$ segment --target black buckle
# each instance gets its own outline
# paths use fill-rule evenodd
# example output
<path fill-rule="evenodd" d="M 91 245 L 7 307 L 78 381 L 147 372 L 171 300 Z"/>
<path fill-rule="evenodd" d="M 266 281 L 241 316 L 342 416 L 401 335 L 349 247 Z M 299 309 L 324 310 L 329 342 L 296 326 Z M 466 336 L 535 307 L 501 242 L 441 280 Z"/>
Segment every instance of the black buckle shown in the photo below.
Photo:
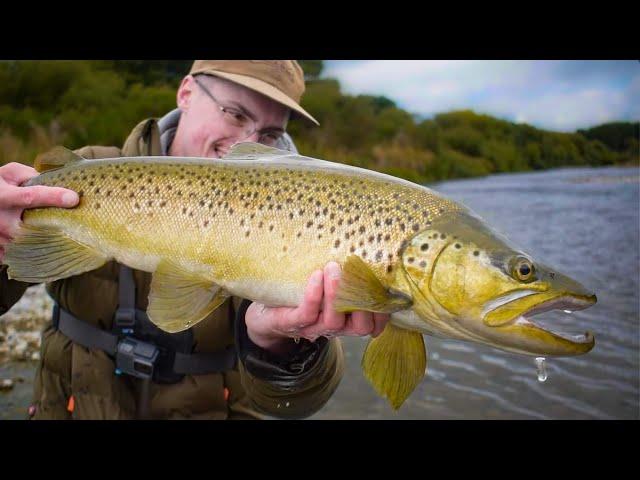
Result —
<path fill-rule="evenodd" d="M 119 375 L 123 373 L 142 379 L 149 379 L 153 377 L 155 363 L 158 358 L 159 350 L 155 345 L 141 341 L 130 337 L 122 339 L 118 344 L 116 351 L 116 368 L 115 373 Z"/>
<path fill-rule="evenodd" d="M 118 327 L 133 327 L 135 323 L 136 315 L 136 310 L 133 308 L 118 308 L 115 314 L 115 321 Z"/>

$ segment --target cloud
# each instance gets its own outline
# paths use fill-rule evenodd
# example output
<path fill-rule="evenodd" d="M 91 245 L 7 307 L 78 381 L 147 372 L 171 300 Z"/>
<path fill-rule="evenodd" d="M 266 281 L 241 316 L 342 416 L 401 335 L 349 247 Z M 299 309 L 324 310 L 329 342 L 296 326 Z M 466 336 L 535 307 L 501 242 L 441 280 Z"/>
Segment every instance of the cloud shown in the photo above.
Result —
<path fill-rule="evenodd" d="M 470 109 L 513 121 L 526 122 L 541 128 L 563 131 L 572 131 L 605 122 L 621 120 L 640 120 L 640 63 L 636 61 L 417 61 L 392 60 L 370 61 L 326 61 L 324 76 L 338 78 L 345 93 L 383 95 L 393 100 L 406 110 L 428 117 L 441 112 L 460 109 Z"/>

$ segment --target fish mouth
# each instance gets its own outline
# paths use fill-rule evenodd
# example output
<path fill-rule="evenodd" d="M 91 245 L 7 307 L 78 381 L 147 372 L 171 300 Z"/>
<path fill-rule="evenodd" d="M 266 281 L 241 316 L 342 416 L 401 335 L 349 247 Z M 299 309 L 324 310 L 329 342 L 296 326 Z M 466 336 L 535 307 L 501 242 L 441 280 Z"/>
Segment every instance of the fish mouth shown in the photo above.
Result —
<path fill-rule="evenodd" d="M 583 295 L 557 294 L 552 296 L 547 292 L 541 293 L 532 293 L 503 304 L 488 312 L 484 318 L 485 325 L 492 327 L 496 335 L 504 339 L 509 338 L 519 352 L 537 355 L 576 355 L 586 353 L 594 347 L 595 343 L 594 335 L 590 332 L 576 334 L 549 329 L 533 321 L 532 317 L 551 311 L 562 310 L 568 313 L 588 308 L 597 302 L 596 295 Z"/>
<path fill-rule="evenodd" d="M 556 336 L 574 343 L 589 344 L 594 344 L 594 337 L 592 333 L 588 332 L 581 334 L 572 334 L 564 332 L 560 332 L 556 330 L 552 331 L 543 327 L 538 323 L 534 323 L 530 318 L 536 315 L 555 310 L 562 310 L 570 313 L 588 308 L 597 302 L 597 298 L 593 294 L 593 299 L 589 298 L 580 298 L 564 296 L 548 300 L 525 312 L 510 322 L 513 324 L 523 325 L 538 329 L 551 335 Z"/>

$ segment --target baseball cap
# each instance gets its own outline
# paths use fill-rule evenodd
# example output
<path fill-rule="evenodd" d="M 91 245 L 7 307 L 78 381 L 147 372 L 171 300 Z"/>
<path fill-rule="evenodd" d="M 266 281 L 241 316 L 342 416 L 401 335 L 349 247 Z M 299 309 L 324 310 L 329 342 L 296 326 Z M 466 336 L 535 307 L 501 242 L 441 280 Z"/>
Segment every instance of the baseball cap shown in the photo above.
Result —
<path fill-rule="evenodd" d="M 226 79 L 262 94 L 291 109 L 292 113 L 319 125 L 318 121 L 302 108 L 299 103 L 305 90 L 305 86 L 303 70 L 295 60 L 195 60 L 189 74 L 193 75 L 200 74 L 214 75 Z"/>

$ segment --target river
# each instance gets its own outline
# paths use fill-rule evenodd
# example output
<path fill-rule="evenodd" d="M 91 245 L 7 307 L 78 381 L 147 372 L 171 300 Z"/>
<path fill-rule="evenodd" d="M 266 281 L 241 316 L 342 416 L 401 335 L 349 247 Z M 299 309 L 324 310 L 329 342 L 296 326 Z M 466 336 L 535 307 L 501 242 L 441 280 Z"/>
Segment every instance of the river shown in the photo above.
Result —
<path fill-rule="evenodd" d="M 399 411 L 395 413 L 383 398 L 378 397 L 362 375 L 360 362 L 367 338 L 343 338 L 346 358 L 345 375 L 336 393 L 312 419 L 640 419 L 639 381 L 640 377 L 639 325 L 640 227 L 639 170 L 635 168 L 589 168 L 497 175 L 475 179 L 443 182 L 430 187 L 468 206 L 536 259 L 553 266 L 575 278 L 598 294 L 598 303 L 589 309 L 572 313 L 550 312 L 540 315 L 545 325 L 557 324 L 561 331 L 579 333 L 589 330 L 595 334 L 596 347 L 584 356 L 547 359 L 547 380 L 539 382 L 534 358 L 503 352 L 493 348 L 465 342 L 424 337 L 428 352 L 428 374 Z M 35 362 L 4 362 L 0 367 L 0 377 L 20 379 L 10 392 L 0 392 L 0 418 L 24 418 L 32 386 Z"/>

